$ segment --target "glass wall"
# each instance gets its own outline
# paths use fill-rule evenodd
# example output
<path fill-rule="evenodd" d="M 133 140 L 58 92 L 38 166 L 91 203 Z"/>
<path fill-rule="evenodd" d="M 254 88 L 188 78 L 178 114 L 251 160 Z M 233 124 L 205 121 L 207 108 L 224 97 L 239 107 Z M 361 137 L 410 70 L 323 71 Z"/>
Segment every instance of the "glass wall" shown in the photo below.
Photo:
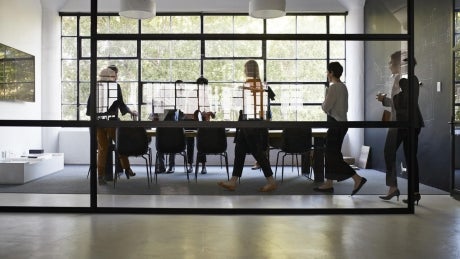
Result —
<path fill-rule="evenodd" d="M 72 208 L 90 208 L 90 202 L 89 151 L 89 128 L 36 127 L 20 126 L 16 127 L 2 126 L 0 132 L 5 135 L 13 136 L 22 136 L 13 138 L 11 142 L 3 141 L 0 150 L 0 207 L 25 207 Z M 46 135 L 50 132 L 59 133 L 58 151 L 54 152 L 44 149 L 39 136 Z M 76 164 L 68 164 L 67 160 L 72 160 Z M 24 145 L 17 145 L 23 141 L 28 144 Z M 76 149 L 80 152 L 70 152 Z"/>
<path fill-rule="evenodd" d="M 281 18 L 265 20 L 254 19 L 242 14 L 159 14 L 153 19 L 140 21 L 122 18 L 115 14 L 103 14 L 96 19 L 97 24 L 91 24 L 89 14 L 79 13 L 68 14 L 62 13 L 62 64 L 61 124 L 88 127 L 94 131 L 105 128 L 147 126 L 149 136 L 154 136 L 152 117 L 155 96 L 158 89 L 171 89 L 182 91 L 179 95 L 187 98 L 200 77 L 206 77 L 210 91 L 209 105 L 216 113 L 216 122 L 229 128 L 240 123 L 229 123 L 225 121 L 236 121 L 242 96 L 241 91 L 245 78 L 244 63 L 251 58 L 259 64 L 261 81 L 270 87 L 276 98 L 270 102 L 273 124 L 278 128 L 285 125 L 313 128 L 315 152 L 303 158 L 303 162 L 309 162 L 313 169 L 297 172 L 286 166 L 281 174 L 281 165 L 276 163 L 277 149 L 270 150 L 270 156 L 278 182 L 282 173 L 284 179 L 279 185 L 279 195 L 268 198 L 257 193 L 262 175 L 245 173 L 238 192 L 230 193 L 216 187 L 216 182 L 228 179 L 219 159 L 209 157 L 208 174 L 186 174 L 178 158 L 174 174 L 159 174 L 157 179 L 150 179 L 141 158 L 129 158 L 136 177 L 127 178 L 123 171 L 120 177 L 104 186 L 97 185 L 97 179 L 87 178 L 88 170 L 86 163 L 76 170 L 91 192 L 91 200 L 87 205 L 102 208 L 228 208 L 235 209 L 233 201 L 250 199 L 254 202 L 236 208 L 251 209 L 258 208 L 254 203 L 261 203 L 260 208 L 285 208 L 288 203 L 296 209 L 368 208 L 370 203 L 372 208 L 404 208 L 405 204 L 371 203 L 374 197 L 360 196 L 366 203 L 358 204 L 357 199 L 351 202 L 349 183 L 344 183 L 345 188 L 337 187 L 335 195 L 325 198 L 323 203 L 313 200 L 312 190 L 324 169 L 321 165 L 326 123 L 326 117 L 321 108 L 329 82 L 326 76 L 326 65 L 332 61 L 338 61 L 345 69 L 342 79 L 349 87 L 350 96 L 354 98 L 365 92 L 365 96 L 353 100 L 363 101 L 365 106 L 375 102 L 374 90 L 385 88 L 384 79 L 388 74 L 386 44 L 403 49 L 407 44 L 408 35 L 378 35 L 377 39 L 370 35 L 348 35 L 345 29 L 347 14 L 290 14 Z M 87 101 L 91 91 L 91 64 L 96 64 L 96 74 L 112 63 L 119 68 L 118 80 L 124 100 L 130 109 L 140 111 L 140 122 L 129 122 L 130 116 L 121 116 L 121 122 L 90 120 L 87 114 Z M 367 50 L 355 48 L 361 44 L 377 51 L 366 53 L 366 59 L 376 60 L 373 69 L 364 68 L 373 76 L 365 85 L 356 84 L 356 71 L 363 68 L 353 66 L 356 54 L 361 55 Z M 370 119 L 372 123 L 358 120 L 349 130 L 350 135 L 365 128 L 383 141 L 383 130 L 387 125 L 380 124 L 380 112 L 371 111 L 375 116 Z M 110 176 L 117 177 L 116 167 L 112 167 L 118 160 L 110 155 Z M 229 154 L 234 149 L 232 132 L 227 130 Z M 397 25 L 381 33 L 400 33 L 401 23 Z M 81 149 L 87 151 L 85 155 L 101 153 L 95 147 Z M 382 190 L 366 190 L 366 194 L 381 194 Z M 96 162 L 92 162 L 92 177 L 96 177 Z M 364 176 L 378 172 L 363 171 L 358 172 Z M 78 138 L 73 138 L 69 148 L 77 144 Z M 271 131 L 269 135 L 280 137 L 280 132 Z M 148 145 L 154 150 L 156 145 L 153 139 Z M 73 170 L 70 162 L 63 172 Z M 98 34 L 91 35 L 90 30 L 95 28 Z M 92 44 L 96 44 L 96 51 L 91 51 Z M 91 138 L 94 145 L 96 137 L 94 133 Z M 289 166 L 296 164 L 294 159 L 289 162 Z M 202 200 L 212 201 L 203 205 Z M 42 186 L 52 186 L 51 182 Z M 256 162 L 248 159 L 249 164 Z M 220 202 L 213 202 L 217 197 Z"/>
<path fill-rule="evenodd" d="M 112 35 L 121 39 L 97 41 L 98 71 L 110 64 L 117 64 L 120 71 L 118 80 L 123 86 L 123 94 L 129 107 L 140 111 L 140 120 L 147 120 L 151 114 L 152 98 L 148 93 L 154 92 L 153 88 L 158 88 L 180 80 L 187 84 L 195 84 L 200 75 L 208 79 L 217 120 L 236 120 L 240 108 L 238 99 L 242 98 L 240 88 L 245 80 L 244 63 L 250 59 L 256 60 L 260 69 L 260 77 L 273 91 L 276 97 L 271 102 L 272 119 L 278 121 L 324 121 L 325 117 L 320 108 L 320 104 L 324 98 L 327 81 L 325 70 L 326 64 L 331 61 L 338 61 L 345 66 L 345 40 L 300 40 L 290 39 L 270 40 L 271 36 L 283 34 L 295 39 L 297 35 L 314 34 L 345 33 L 345 14 L 301 15 L 291 15 L 266 21 L 241 15 L 188 15 L 166 16 L 160 14 L 152 19 L 140 21 L 114 16 L 98 16 L 98 33 Z M 85 113 L 89 90 L 90 41 L 89 37 L 90 19 L 84 15 L 62 15 L 62 120 L 89 120 Z M 123 35 L 129 36 L 130 40 L 123 39 Z M 139 95 L 139 88 L 144 93 Z"/>
<path fill-rule="evenodd" d="M 453 94 L 454 96 L 453 110 L 453 114 L 454 114 L 452 123 L 453 123 L 452 129 L 453 143 L 454 150 L 452 152 L 453 162 L 452 183 L 453 191 L 457 196 L 460 192 L 460 161 L 459 157 L 460 149 L 460 1 L 456 0 L 455 2 L 454 23 L 454 65 L 454 79 L 455 85 Z"/>

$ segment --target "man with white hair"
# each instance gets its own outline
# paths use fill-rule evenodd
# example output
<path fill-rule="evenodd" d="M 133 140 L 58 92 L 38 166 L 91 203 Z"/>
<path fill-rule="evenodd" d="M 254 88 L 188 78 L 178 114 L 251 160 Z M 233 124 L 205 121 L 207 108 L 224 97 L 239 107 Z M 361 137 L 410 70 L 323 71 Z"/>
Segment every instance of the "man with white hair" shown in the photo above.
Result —
<path fill-rule="evenodd" d="M 107 180 L 105 176 L 107 163 L 106 163 L 109 152 L 110 145 L 115 138 L 115 128 L 97 128 L 98 157 L 97 161 L 98 177 L 99 185 L 107 185 Z M 119 120 L 118 115 L 118 111 L 119 109 L 122 115 L 129 113 L 133 117 L 137 116 L 137 111 L 131 111 L 128 106 L 124 103 L 120 85 L 117 83 L 117 98 L 108 108 L 105 114 L 109 120 Z M 115 65 L 110 65 L 110 66 L 102 70 L 99 75 L 99 82 L 117 82 L 118 69 Z M 119 154 L 120 163 L 128 179 L 131 176 L 135 176 L 135 174 L 130 167 L 128 157 Z M 89 97 L 87 108 L 87 115 L 90 115 L 90 99 Z"/>

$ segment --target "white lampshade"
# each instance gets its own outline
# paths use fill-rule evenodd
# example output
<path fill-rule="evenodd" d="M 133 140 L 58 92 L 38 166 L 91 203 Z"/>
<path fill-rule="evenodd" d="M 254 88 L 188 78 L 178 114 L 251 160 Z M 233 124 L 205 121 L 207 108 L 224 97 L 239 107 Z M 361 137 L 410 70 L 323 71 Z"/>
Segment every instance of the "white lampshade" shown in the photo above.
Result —
<path fill-rule="evenodd" d="M 156 4 L 154 0 L 121 0 L 120 10 L 119 15 L 122 16 L 129 18 L 138 19 L 148 19 L 154 17 L 156 14 Z"/>
<path fill-rule="evenodd" d="M 286 1 L 284 0 L 250 0 L 249 5 L 249 13 L 251 17 L 265 19 L 281 17 L 285 15 L 286 13 L 285 8 L 286 10 Z"/>

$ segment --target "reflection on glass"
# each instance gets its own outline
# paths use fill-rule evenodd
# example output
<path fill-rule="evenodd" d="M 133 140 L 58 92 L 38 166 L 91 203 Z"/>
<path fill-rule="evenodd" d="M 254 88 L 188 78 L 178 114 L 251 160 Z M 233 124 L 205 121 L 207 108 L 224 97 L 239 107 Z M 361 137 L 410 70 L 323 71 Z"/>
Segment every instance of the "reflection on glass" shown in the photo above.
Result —
<path fill-rule="evenodd" d="M 4 196 L 0 201 L 0 206 L 51 207 L 90 207 L 90 180 L 87 176 L 90 158 L 90 145 L 88 128 L 35 127 L 6 127 L 0 127 L 1 144 L 0 151 L 0 170 L 2 174 L 0 178 L 0 194 Z M 42 134 L 59 137 L 59 150 L 54 150 L 43 147 Z M 75 106 L 69 108 L 74 109 Z M 28 138 L 21 137 L 28 136 Z"/>
<path fill-rule="evenodd" d="M 368 23 L 366 23 L 366 33 L 397 33 L 395 34 L 407 33 L 407 1 L 390 1 L 383 0 L 379 1 L 370 1 L 366 2 L 366 11 Z"/>

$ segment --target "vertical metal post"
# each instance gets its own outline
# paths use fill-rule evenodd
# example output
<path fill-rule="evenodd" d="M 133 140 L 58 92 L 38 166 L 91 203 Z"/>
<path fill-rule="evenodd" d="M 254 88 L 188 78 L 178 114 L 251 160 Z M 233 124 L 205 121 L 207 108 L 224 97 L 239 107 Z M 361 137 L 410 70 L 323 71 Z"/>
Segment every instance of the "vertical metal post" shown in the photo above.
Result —
<path fill-rule="evenodd" d="M 97 4 L 98 0 L 91 0 L 91 41 L 90 46 L 91 50 L 90 79 L 90 97 L 91 95 L 90 103 L 92 103 L 90 113 L 91 117 L 90 136 L 90 168 L 91 172 L 90 177 L 90 205 L 91 209 L 96 210 L 97 208 L 97 151 L 97 136 L 96 132 L 97 128 L 96 108 L 95 103 L 96 105 L 97 69 Z"/>
<path fill-rule="evenodd" d="M 414 178 L 413 169 L 415 165 L 416 152 L 415 141 L 416 136 L 415 127 L 414 123 L 417 109 L 418 100 L 415 100 L 414 89 L 413 91 L 414 81 L 414 49 L 415 45 L 414 34 L 414 0 L 408 0 L 407 5 L 407 12 L 408 34 L 409 38 L 408 41 L 408 74 L 409 90 L 409 138 L 410 154 L 409 161 L 407 161 L 408 167 L 408 206 L 410 213 L 414 213 Z"/>

